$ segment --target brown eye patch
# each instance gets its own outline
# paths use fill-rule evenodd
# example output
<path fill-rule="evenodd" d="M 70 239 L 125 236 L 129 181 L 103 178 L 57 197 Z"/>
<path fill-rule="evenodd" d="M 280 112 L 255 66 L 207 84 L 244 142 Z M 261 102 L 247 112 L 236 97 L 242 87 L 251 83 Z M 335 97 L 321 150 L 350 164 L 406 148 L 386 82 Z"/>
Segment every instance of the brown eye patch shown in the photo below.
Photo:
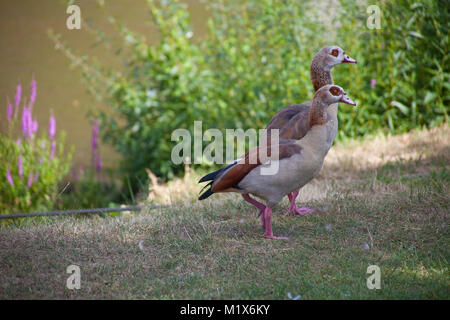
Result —
<path fill-rule="evenodd" d="M 337 57 L 339 53 L 338 50 L 339 49 L 333 49 L 331 53 L 331 55 L 335 56 L 336 57 Z"/>
<path fill-rule="evenodd" d="M 339 96 L 340 94 L 340 89 L 336 87 L 331 87 L 329 90 L 332 95 L 335 96 Z"/>

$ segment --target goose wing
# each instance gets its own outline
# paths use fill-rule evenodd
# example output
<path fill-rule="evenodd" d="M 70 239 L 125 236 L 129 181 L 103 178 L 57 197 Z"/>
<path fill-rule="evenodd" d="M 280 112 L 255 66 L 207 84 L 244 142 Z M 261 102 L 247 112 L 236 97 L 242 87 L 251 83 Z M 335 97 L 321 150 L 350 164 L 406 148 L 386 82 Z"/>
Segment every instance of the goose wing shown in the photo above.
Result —
<path fill-rule="evenodd" d="M 241 158 L 237 160 L 232 164 L 227 166 L 223 171 L 220 170 L 216 171 L 216 174 L 209 184 L 205 186 L 205 188 L 209 186 L 199 199 L 201 200 L 209 196 L 213 193 L 224 192 L 230 189 L 236 189 L 239 182 L 250 172 L 257 167 L 267 162 L 270 158 L 279 160 L 287 158 L 300 153 L 302 148 L 292 140 L 282 140 L 278 145 L 278 158 L 274 146 L 260 146 L 253 149 L 248 152 Z M 208 181 L 202 178 L 201 181 Z M 207 176 L 211 177 L 211 173 Z"/>

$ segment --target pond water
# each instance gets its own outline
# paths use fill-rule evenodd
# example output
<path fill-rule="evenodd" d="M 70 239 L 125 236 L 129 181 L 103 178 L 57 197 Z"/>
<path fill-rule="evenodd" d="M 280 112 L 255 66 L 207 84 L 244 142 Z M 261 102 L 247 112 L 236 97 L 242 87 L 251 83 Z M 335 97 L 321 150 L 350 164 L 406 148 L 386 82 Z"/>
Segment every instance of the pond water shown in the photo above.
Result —
<path fill-rule="evenodd" d="M 17 1 L 0 1 L 0 102 L 0 130 L 4 131 L 6 114 L 6 99 L 14 100 L 16 85 L 21 82 L 25 96 L 29 96 L 29 86 L 33 74 L 37 82 L 37 97 L 33 112 L 39 123 L 39 134 L 47 129 L 50 112 L 54 113 L 57 123 L 57 130 L 63 130 L 67 133 L 66 144 L 75 146 L 74 164 L 83 166 L 90 165 L 91 146 L 90 141 L 92 125 L 86 116 L 89 106 L 102 107 L 87 92 L 87 87 L 81 80 L 81 70 L 71 67 L 70 61 L 60 51 L 56 51 L 54 43 L 47 35 L 48 29 L 53 29 L 55 33 L 61 34 L 62 38 L 76 54 L 96 57 L 108 65 L 121 65 L 114 55 L 102 46 L 94 47 L 95 37 L 84 29 L 78 30 L 69 30 L 65 27 L 67 18 L 65 1 L 49 0 L 21 0 Z M 150 42 L 151 28 L 145 0 L 105 1 L 107 12 L 132 29 L 146 35 Z M 105 10 L 99 8 L 95 0 L 79 0 L 75 2 L 80 6 L 83 18 L 94 23 L 96 27 L 101 27 L 110 32 L 112 28 L 107 22 Z M 207 15 L 204 5 L 200 1 L 192 0 L 187 2 L 194 28 L 194 34 L 201 36 Z M 104 166 L 111 167 L 117 166 L 119 157 L 110 146 L 101 144 L 100 149 Z"/>

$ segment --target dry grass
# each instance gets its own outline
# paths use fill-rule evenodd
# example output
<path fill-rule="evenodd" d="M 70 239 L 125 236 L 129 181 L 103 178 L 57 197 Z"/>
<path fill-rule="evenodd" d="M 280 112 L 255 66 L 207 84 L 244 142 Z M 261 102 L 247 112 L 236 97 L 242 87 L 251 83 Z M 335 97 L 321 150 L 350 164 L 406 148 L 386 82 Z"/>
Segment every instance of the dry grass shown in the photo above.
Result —
<path fill-rule="evenodd" d="M 332 148 L 320 176 L 301 191 L 299 202 L 318 209 L 309 217 L 281 217 L 288 204 L 286 199 L 276 211 L 273 223 L 275 234 L 290 236 L 289 241 L 272 241 L 263 239 L 256 212 L 237 195 L 216 195 L 202 202 L 197 201 L 199 175 L 191 171 L 185 178 L 172 181 L 165 185 L 154 184 L 149 195 L 150 201 L 171 206 L 138 214 L 123 214 L 118 217 L 52 218 L 43 223 L 28 222 L 20 227 L 11 226 L 0 230 L 0 298 L 66 298 L 235 299 L 286 299 L 288 292 L 301 295 L 302 299 L 366 299 L 379 298 L 402 299 L 448 299 L 450 285 L 448 265 L 449 253 L 449 193 L 450 135 L 448 125 L 428 131 L 418 131 L 395 137 L 377 137 L 360 142 L 349 141 Z M 381 268 L 382 290 L 369 290 L 366 285 L 366 267 L 374 263 Z M 80 265 L 82 278 L 80 290 L 69 290 L 65 287 L 67 276 L 66 267 L 71 264 Z"/>
<path fill-rule="evenodd" d="M 429 130 L 417 130 L 397 136 L 387 136 L 379 135 L 361 142 L 359 141 L 349 141 L 343 145 L 338 145 L 332 148 L 326 160 L 322 174 L 326 176 L 333 176 L 336 174 L 341 177 L 346 176 L 350 173 L 356 173 L 363 170 L 372 170 L 384 165 L 389 162 L 420 160 L 424 166 L 431 164 L 426 160 L 436 157 L 442 157 L 448 160 L 450 157 L 450 130 L 448 126 L 444 126 L 437 128 L 432 128 Z M 448 170 L 449 163 L 446 166 Z"/>

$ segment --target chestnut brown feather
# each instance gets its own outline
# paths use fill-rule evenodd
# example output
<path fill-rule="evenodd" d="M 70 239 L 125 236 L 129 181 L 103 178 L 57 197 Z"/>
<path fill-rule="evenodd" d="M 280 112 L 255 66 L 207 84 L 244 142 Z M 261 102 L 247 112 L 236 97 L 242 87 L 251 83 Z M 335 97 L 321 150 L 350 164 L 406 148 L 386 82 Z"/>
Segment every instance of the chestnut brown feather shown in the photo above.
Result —
<path fill-rule="evenodd" d="M 243 159 L 230 168 L 227 172 L 220 176 L 217 180 L 213 182 L 211 189 L 212 193 L 218 192 L 222 192 L 227 189 L 235 187 L 251 170 L 265 162 L 263 157 L 267 156 L 267 158 L 274 158 L 279 160 L 291 157 L 295 154 L 300 154 L 302 148 L 297 144 L 288 140 L 286 141 L 280 141 L 278 153 L 278 158 L 276 154 L 272 154 L 273 148 L 270 146 L 260 146 L 251 150 L 244 155 Z"/>

